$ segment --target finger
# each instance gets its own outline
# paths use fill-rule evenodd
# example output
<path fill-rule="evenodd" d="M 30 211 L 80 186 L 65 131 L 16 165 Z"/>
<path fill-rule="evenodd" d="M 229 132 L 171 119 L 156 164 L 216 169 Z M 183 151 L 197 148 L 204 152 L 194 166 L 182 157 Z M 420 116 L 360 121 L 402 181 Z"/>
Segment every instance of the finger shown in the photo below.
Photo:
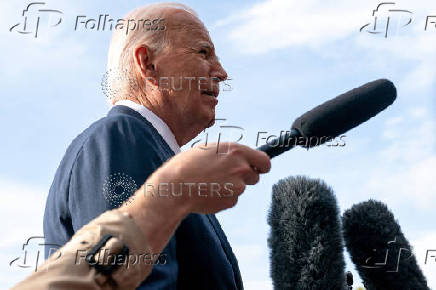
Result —
<path fill-rule="evenodd" d="M 245 174 L 243 178 L 245 183 L 248 185 L 252 185 L 256 184 L 259 180 L 259 173 L 257 172 L 252 168 L 247 174 Z"/>
<path fill-rule="evenodd" d="M 261 151 L 252 149 L 246 146 L 240 145 L 243 146 L 242 152 L 243 151 L 244 156 L 252 168 L 256 171 L 260 173 L 268 173 L 271 167 L 271 162 L 269 156 L 265 153 Z"/>
<path fill-rule="evenodd" d="M 199 149 L 205 150 L 209 150 L 217 154 L 223 155 L 228 153 L 229 149 L 232 144 L 231 142 L 216 142 L 202 143 L 198 142 L 200 143 L 195 143 L 195 144 L 194 148 Z"/>
<path fill-rule="evenodd" d="M 227 196 L 231 196 L 232 197 L 241 195 L 245 190 L 246 188 L 246 183 L 241 180 L 240 180 L 233 183 L 232 184 L 232 194 Z"/>

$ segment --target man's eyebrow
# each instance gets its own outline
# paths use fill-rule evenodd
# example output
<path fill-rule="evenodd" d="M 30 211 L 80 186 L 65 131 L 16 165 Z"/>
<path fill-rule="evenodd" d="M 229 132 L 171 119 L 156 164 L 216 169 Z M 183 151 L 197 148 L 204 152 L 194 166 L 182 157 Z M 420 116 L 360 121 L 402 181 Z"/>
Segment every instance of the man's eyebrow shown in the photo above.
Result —
<path fill-rule="evenodd" d="M 213 44 L 207 41 L 200 41 L 198 44 L 199 47 L 208 49 L 215 52 L 215 48 Z M 219 57 L 214 53 L 215 57 L 216 57 L 217 61 L 220 61 Z"/>
<path fill-rule="evenodd" d="M 202 41 L 199 43 L 199 47 L 200 46 L 203 48 L 207 48 L 213 50 L 214 48 L 214 46 L 210 43 L 206 41 Z"/>

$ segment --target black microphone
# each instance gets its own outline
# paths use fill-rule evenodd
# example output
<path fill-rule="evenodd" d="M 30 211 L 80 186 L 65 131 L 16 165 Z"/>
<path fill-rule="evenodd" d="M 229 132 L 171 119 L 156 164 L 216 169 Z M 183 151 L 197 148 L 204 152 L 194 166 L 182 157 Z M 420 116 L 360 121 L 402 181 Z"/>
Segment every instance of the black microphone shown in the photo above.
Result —
<path fill-rule="evenodd" d="M 394 84 L 390 81 L 386 79 L 379 79 L 347 92 L 318 106 L 307 112 L 295 120 L 290 131 L 269 143 L 261 146 L 256 149 L 266 153 L 272 158 L 298 145 L 305 147 L 310 147 L 322 144 L 342 134 L 368 120 L 376 115 L 385 109 L 395 101 L 397 93 Z"/>
<path fill-rule="evenodd" d="M 372 200 L 355 205 L 344 213 L 342 218 L 345 243 L 352 260 L 356 266 L 358 272 L 364 283 L 366 290 L 395 289 L 411 289 L 416 290 L 425 289 L 429 289 L 425 277 L 418 266 L 410 244 L 403 234 L 399 224 L 395 221 L 394 216 L 389 210 L 385 204 Z"/>
<path fill-rule="evenodd" d="M 322 181 L 318 179 L 311 179 L 301 176 L 297 176 L 281 180 L 273 186 L 272 202 L 268 218 L 268 223 L 271 229 L 267 244 L 271 250 L 270 254 L 271 264 L 271 275 L 275 289 L 283 290 L 290 289 L 346 289 L 343 250 L 339 212 L 333 190 Z"/>

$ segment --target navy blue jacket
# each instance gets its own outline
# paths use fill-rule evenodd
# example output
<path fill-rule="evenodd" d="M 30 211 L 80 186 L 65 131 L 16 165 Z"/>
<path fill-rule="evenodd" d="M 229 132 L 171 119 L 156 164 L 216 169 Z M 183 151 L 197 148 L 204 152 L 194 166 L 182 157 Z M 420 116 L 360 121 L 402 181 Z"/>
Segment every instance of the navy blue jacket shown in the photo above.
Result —
<path fill-rule="evenodd" d="M 44 233 L 47 245 L 45 254 L 46 258 L 50 255 L 49 249 L 53 244 L 64 245 L 77 230 L 105 211 L 119 206 L 144 183 L 150 174 L 175 154 L 153 126 L 137 112 L 125 106 L 115 106 L 109 112 L 107 116 L 94 123 L 81 134 L 73 140 L 60 164 L 49 192 L 44 215 Z M 242 282 L 237 261 L 215 215 L 190 214 L 181 223 L 163 251 L 161 263 L 154 266 L 152 272 L 138 289 L 243 289 Z"/>

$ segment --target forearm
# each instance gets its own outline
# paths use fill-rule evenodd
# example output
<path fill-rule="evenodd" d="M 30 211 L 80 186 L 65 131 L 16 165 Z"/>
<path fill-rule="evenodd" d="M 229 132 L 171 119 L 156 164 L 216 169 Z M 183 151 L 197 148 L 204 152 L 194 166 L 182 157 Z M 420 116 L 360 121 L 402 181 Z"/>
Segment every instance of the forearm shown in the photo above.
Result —
<path fill-rule="evenodd" d="M 121 211 L 126 212 L 131 216 L 142 232 L 147 238 L 147 242 L 152 252 L 156 254 L 160 253 L 166 245 L 182 220 L 186 217 L 189 212 L 189 208 L 183 204 L 181 200 L 177 198 L 168 196 L 162 196 L 151 191 L 158 188 L 160 180 L 156 175 L 152 175 L 140 189 L 136 193 L 132 202 L 120 208 Z"/>
<path fill-rule="evenodd" d="M 13 288 L 18 290 L 33 289 L 135 289 L 150 273 L 154 264 L 148 258 L 153 257 L 153 253 L 148 245 L 147 238 L 132 218 L 126 213 L 117 209 L 104 213 L 86 225 L 75 234 L 70 241 L 51 256 L 37 271 Z M 108 275 L 101 273 L 94 267 L 94 263 L 89 264 L 86 259 L 91 251 L 107 234 L 113 236 L 100 249 L 95 257 L 100 265 L 114 265 L 114 270 Z M 125 259 L 110 260 L 112 254 L 119 255 L 123 245 L 128 247 L 129 251 Z"/>

